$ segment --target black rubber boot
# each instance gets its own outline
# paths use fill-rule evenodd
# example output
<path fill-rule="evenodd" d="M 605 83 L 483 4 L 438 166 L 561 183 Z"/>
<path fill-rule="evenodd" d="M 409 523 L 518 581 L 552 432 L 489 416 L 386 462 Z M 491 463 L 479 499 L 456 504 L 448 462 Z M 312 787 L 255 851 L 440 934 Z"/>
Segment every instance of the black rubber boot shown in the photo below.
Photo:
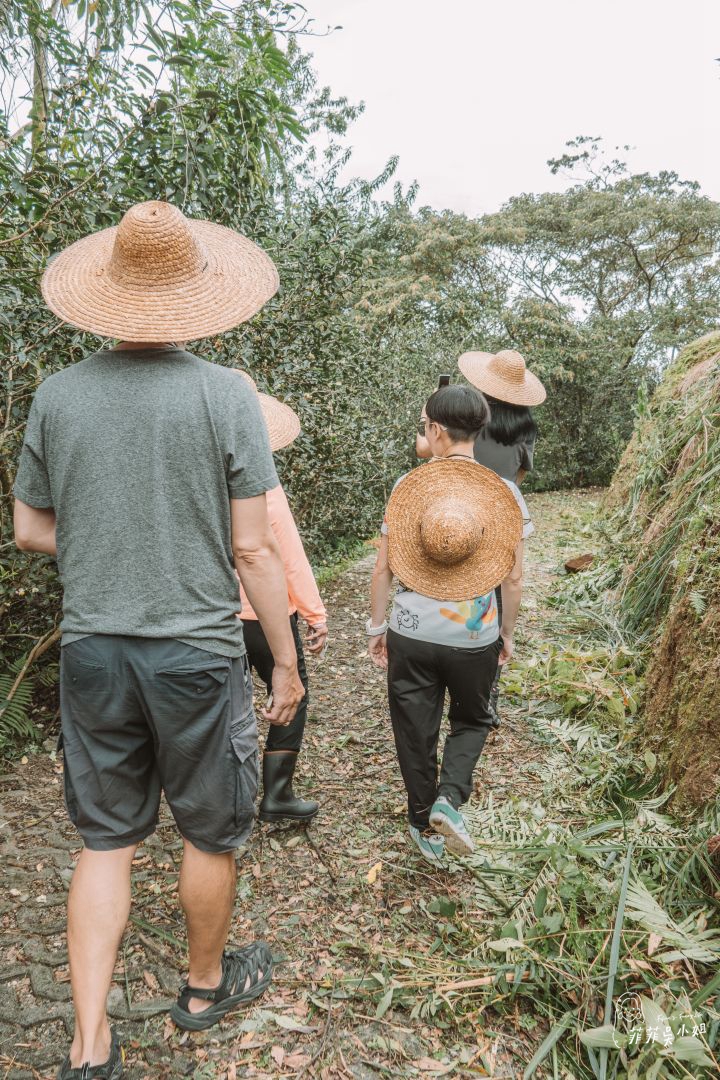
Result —
<path fill-rule="evenodd" d="M 502 670 L 499 666 L 491 688 L 489 706 L 492 717 L 492 727 L 496 730 L 501 724 L 501 719 L 498 710 L 498 705 L 500 681 Z"/>
<path fill-rule="evenodd" d="M 292 782 L 298 755 L 296 751 L 274 751 L 263 753 L 263 797 L 259 807 L 258 816 L 261 821 L 272 822 L 285 819 L 308 822 L 316 815 L 319 809 L 318 801 L 300 799 L 293 794 Z"/>

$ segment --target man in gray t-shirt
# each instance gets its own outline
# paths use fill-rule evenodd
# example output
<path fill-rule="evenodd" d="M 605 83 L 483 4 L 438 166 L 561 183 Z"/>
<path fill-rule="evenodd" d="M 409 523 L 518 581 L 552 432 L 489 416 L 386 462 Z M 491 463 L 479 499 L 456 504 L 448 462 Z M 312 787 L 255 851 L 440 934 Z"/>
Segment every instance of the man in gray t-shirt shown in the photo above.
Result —
<path fill-rule="evenodd" d="M 231 543 L 230 499 L 249 499 L 275 487 L 278 481 L 256 395 L 238 375 L 174 347 L 102 351 L 49 377 L 39 388 L 31 409 L 14 490 L 16 497 L 35 508 L 53 508 L 57 518 L 58 565 L 64 588 L 62 646 L 93 633 L 169 638 L 231 657 L 242 656 L 244 650 Z"/>
<path fill-rule="evenodd" d="M 262 994 L 271 981 L 272 955 L 263 941 L 225 951 L 235 892 L 235 851 L 250 835 L 257 789 L 257 730 L 238 607 L 237 570 L 274 655 L 273 695 L 262 715 L 272 724 L 288 725 L 303 694 L 287 612 L 287 585 L 266 509 L 265 492 L 278 485 L 260 405 L 243 379 L 166 342 L 192 340 L 225 330 L 252 316 L 277 289 L 277 274 L 269 258 L 246 238 L 208 222 L 190 221 L 168 203 L 148 202 L 131 208 L 118 226 L 79 241 L 52 261 L 43 279 L 44 298 L 60 319 L 121 342 L 49 377 L 36 391 L 16 478 L 15 536 L 20 549 L 56 555 L 64 589 L 60 688 L 66 807 L 85 844 L 74 875 L 68 905 L 68 944 L 76 1023 L 73 1045 L 58 1074 L 59 1080 L 120 1080 L 123 1070 L 121 1049 L 107 1022 L 106 1003 L 118 947 L 130 907 L 130 868 L 137 845 L 154 830 L 163 791 L 185 843 L 178 890 L 188 926 L 189 977 L 170 1015 L 185 1030 L 201 1030 L 214 1024 L 231 1009 Z"/>

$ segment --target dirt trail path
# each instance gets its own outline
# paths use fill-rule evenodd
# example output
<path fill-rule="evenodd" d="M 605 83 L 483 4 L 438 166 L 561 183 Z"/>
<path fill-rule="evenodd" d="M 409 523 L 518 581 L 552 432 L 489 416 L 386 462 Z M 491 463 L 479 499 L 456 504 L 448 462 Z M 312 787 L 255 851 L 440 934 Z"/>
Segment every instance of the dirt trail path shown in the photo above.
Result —
<path fill-rule="evenodd" d="M 310 831 L 269 826 L 258 828 L 239 867 L 238 899 L 231 939 L 241 943 L 253 935 L 267 937 L 279 959 L 274 988 L 257 1006 L 209 1034 L 190 1038 L 177 1033 L 164 1014 L 177 990 L 184 961 L 184 935 L 175 895 L 180 845 L 167 813 L 156 835 L 142 847 L 135 864 L 133 918 L 123 942 L 108 1006 L 128 1050 L 127 1077 L 235 1079 L 243 1076 L 357 1077 L 438 1075 L 449 1068 L 434 1059 L 441 1051 L 455 1059 L 454 1076 L 488 1075 L 476 1062 L 496 1056 L 497 1076 L 521 1076 L 523 1050 L 499 1054 L 492 1031 L 477 1029 L 477 1046 L 468 1046 L 444 1014 L 414 1019 L 403 1009 L 375 1010 L 382 995 L 382 957 L 389 951 L 411 955 L 431 949 L 436 933 L 427 905 L 469 894 L 473 881 L 466 872 L 437 873 L 415 856 L 406 836 L 404 793 L 396 766 L 382 677 L 366 661 L 364 632 L 372 555 L 352 567 L 325 590 L 331 616 L 332 646 L 325 661 L 312 669 L 312 702 L 298 789 L 322 798 L 322 813 Z M 62 807 L 62 765 L 45 751 L 0 778 L 0 858 L 5 889 L 0 899 L 0 1080 L 47 1080 L 64 1056 L 72 1023 L 64 934 L 64 903 L 78 842 Z M 538 535 L 529 545 L 527 592 L 517 648 L 530 650 L 548 616 L 544 603 L 564 557 L 582 550 L 581 520 L 593 499 L 589 494 L 536 495 L 529 500 Z M 490 741 L 477 772 L 477 791 L 492 790 L 497 801 L 546 782 L 541 752 L 520 708 L 506 710 L 504 725 Z M 365 980 L 359 993 L 352 980 Z"/>

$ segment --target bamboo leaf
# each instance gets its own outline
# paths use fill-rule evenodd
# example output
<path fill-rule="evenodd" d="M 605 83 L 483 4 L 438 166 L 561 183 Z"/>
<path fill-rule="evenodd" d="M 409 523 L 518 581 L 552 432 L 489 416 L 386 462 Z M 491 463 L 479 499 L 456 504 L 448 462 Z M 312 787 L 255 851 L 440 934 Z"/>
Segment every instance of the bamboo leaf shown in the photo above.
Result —
<path fill-rule="evenodd" d="M 617 1047 L 625 1045 L 626 1040 L 626 1036 L 618 1033 L 612 1024 L 608 1024 L 597 1028 L 583 1031 L 579 1033 L 579 1037 L 582 1043 L 586 1046 L 605 1050 L 611 1047 Z M 602 1056 L 600 1064 L 602 1071 Z"/>
<path fill-rule="evenodd" d="M 393 999 L 394 990 L 392 987 L 383 994 L 378 1003 L 375 1014 L 377 1019 L 381 1019 L 390 1007 Z"/>
<path fill-rule="evenodd" d="M 534 1075 L 537 1068 L 547 1056 L 572 1023 L 577 1014 L 577 1010 L 570 1010 L 555 1024 L 529 1062 L 523 1074 L 523 1080 L 530 1080 Z"/>

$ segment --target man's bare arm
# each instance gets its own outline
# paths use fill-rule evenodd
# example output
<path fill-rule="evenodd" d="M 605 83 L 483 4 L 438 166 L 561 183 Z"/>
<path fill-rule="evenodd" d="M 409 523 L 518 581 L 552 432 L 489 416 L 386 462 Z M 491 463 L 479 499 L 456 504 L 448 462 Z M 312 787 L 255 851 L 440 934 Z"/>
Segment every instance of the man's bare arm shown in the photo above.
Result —
<path fill-rule="evenodd" d="M 56 519 L 54 509 L 36 509 L 16 498 L 14 509 L 14 526 L 15 544 L 21 550 L 56 555 Z"/>
<path fill-rule="evenodd" d="M 235 565 L 246 593 L 263 629 L 275 662 L 273 677 L 273 700 L 271 709 L 261 711 L 271 723 L 283 725 L 291 721 L 304 692 L 297 670 L 297 655 L 288 615 L 288 591 L 282 560 L 268 517 L 265 494 L 244 500 L 231 499 L 232 545 Z"/>

